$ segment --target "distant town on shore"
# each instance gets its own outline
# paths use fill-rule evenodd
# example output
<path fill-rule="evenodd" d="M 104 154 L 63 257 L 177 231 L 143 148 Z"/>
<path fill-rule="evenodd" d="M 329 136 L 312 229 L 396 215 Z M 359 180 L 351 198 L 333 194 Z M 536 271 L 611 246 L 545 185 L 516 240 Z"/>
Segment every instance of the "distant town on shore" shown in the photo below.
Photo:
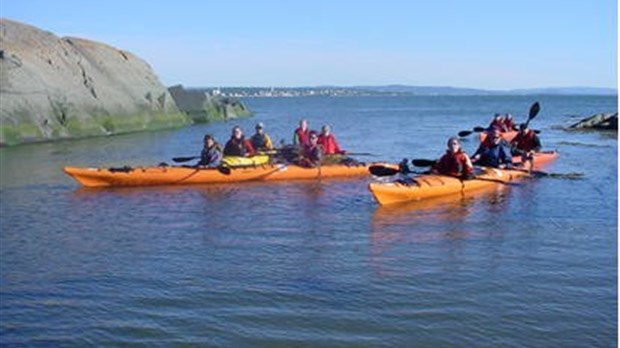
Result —
<path fill-rule="evenodd" d="M 191 90 L 200 90 L 212 95 L 241 98 L 246 97 L 310 97 L 314 96 L 333 97 L 366 96 L 403 96 L 420 95 L 424 96 L 437 95 L 465 96 L 486 95 L 593 95 L 612 96 L 617 95 L 617 90 L 612 88 L 582 87 L 540 88 L 504 90 L 489 90 L 468 88 L 424 86 L 389 85 L 387 86 L 358 86 L 350 87 L 328 86 L 306 87 L 201 87 L 187 88 Z"/>

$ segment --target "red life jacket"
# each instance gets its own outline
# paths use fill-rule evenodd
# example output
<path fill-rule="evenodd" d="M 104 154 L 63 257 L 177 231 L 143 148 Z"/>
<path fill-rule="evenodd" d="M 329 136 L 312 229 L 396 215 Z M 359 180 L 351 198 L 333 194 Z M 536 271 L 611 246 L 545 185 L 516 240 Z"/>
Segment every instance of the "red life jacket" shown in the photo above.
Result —
<path fill-rule="evenodd" d="M 299 145 L 303 146 L 307 146 L 310 143 L 309 138 L 309 129 L 303 130 L 301 128 L 297 128 L 295 131 L 295 136 L 297 140 Z"/>
<path fill-rule="evenodd" d="M 512 142 L 516 147 L 518 149 L 527 152 L 534 150 L 537 146 L 534 140 L 535 134 L 530 128 L 524 135 L 520 132 L 516 135 Z"/>
<path fill-rule="evenodd" d="M 505 119 L 504 122 L 505 128 L 506 126 L 507 131 L 511 131 L 515 129 L 515 124 L 513 120 L 511 119 Z"/>
<path fill-rule="evenodd" d="M 340 149 L 340 148 L 333 134 L 330 134 L 326 136 L 324 134 L 320 134 L 318 138 L 318 142 L 322 147 L 325 155 L 334 154 L 340 154 L 344 152 Z"/>
<path fill-rule="evenodd" d="M 460 149 L 457 153 L 453 153 L 448 150 L 441 158 L 434 168 L 436 170 L 441 174 L 446 175 L 458 177 L 467 174 L 473 174 L 473 167 L 470 166 L 466 158 L 466 154 Z"/>

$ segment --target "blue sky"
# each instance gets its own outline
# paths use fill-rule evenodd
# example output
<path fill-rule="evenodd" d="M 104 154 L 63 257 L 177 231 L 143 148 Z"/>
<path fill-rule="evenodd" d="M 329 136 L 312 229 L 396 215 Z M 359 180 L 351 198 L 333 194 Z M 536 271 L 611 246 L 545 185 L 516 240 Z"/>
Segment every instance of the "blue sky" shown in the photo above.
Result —
<path fill-rule="evenodd" d="M 529 0 L 345 1 L 273 1 L 156 1 L 0 0 L 0 16 L 27 23 L 62 36 L 76 36 L 103 42 L 134 53 L 149 62 L 165 85 L 181 83 L 187 86 L 259 86 L 372 85 L 398 84 L 466 87 L 492 89 L 583 86 L 616 88 L 617 84 L 617 4 L 616 0 Z"/>

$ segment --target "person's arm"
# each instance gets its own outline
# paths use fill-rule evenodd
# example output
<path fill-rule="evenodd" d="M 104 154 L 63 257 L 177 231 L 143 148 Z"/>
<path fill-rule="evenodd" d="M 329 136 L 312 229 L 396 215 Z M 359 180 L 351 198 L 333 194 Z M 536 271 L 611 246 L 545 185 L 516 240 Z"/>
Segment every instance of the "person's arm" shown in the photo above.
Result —
<path fill-rule="evenodd" d="M 273 144 L 271 139 L 266 133 L 265 135 L 265 145 L 264 145 L 267 150 L 273 150 Z"/>
<path fill-rule="evenodd" d="M 503 154 L 502 157 L 503 162 L 505 165 L 505 167 L 510 167 L 512 164 L 512 155 L 510 150 L 507 144 L 503 144 L 501 150 Z"/>
<path fill-rule="evenodd" d="M 247 140 L 244 140 L 245 153 L 245 157 L 250 157 L 254 155 L 255 155 L 256 151 L 254 147 L 250 141 L 246 139 Z"/>
<path fill-rule="evenodd" d="M 431 168 L 431 170 L 430 170 L 432 174 L 442 174 L 445 170 L 445 161 L 446 155 L 443 155 Z"/>
<path fill-rule="evenodd" d="M 219 149 L 219 146 L 213 151 L 213 155 L 209 164 L 207 164 L 211 167 L 217 167 L 221 165 L 222 157 L 223 159 L 223 154 L 220 147 Z"/>
<path fill-rule="evenodd" d="M 332 135 L 333 144 L 334 144 L 335 153 L 338 154 L 345 154 L 345 151 L 340 148 L 338 143 L 335 137 Z"/>
<path fill-rule="evenodd" d="M 297 131 L 294 131 L 293 140 L 293 145 L 300 145 L 301 143 L 301 142 L 298 135 Z"/>
<path fill-rule="evenodd" d="M 542 149 L 542 145 L 540 141 L 540 138 L 535 134 L 534 133 L 533 140 L 534 147 L 533 150 L 534 152 L 538 152 Z"/>
<path fill-rule="evenodd" d="M 481 143 L 475 152 L 471 159 L 471 162 L 474 163 L 478 162 L 480 159 L 484 148 L 484 144 L 482 143 Z"/>

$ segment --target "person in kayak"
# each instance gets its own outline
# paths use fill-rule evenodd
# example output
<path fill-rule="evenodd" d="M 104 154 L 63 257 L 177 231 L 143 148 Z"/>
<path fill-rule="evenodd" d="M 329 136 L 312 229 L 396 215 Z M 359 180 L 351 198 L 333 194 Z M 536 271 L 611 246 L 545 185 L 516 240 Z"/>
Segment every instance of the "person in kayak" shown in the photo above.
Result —
<path fill-rule="evenodd" d="M 511 142 L 512 150 L 512 155 L 521 155 L 524 161 L 533 159 L 533 154 L 540 151 L 542 147 L 541 143 L 539 138 L 534 131 L 528 128 L 527 124 L 523 123 L 519 125 L 519 132 Z"/>
<path fill-rule="evenodd" d="M 264 125 L 262 122 L 258 122 L 255 127 L 256 133 L 252 136 L 250 140 L 254 148 L 258 151 L 266 151 L 273 150 L 273 146 L 272 141 L 268 134 L 264 133 Z"/>
<path fill-rule="evenodd" d="M 203 138 L 204 145 L 203 149 L 201 153 L 201 159 L 196 166 L 213 168 L 220 166 L 223 155 L 221 146 L 216 142 L 212 135 L 208 134 Z"/>
<path fill-rule="evenodd" d="M 504 118 L 504 125 L 507 131 L 510 131 L 517 130 L 517 128 L 513 119 L 513 116 L 510 114 L 512 113 L 507 113 Z"/>
<path fill-rule="evenodd" d="M 431 169 L 431 173 L 469 179 L 473 178 L 473 173 L 474 171 L 472 163 L 469 157 L 461 148 L 458 138 L 452 137 L 448 139 L 446 152 L 440 159 Z"/>
<path fill-rule="evenodd" d="M 309 133 L 310 131 L 308 127 L 308 123 L 306 119 L 302 119 L 299 123 L 299 127 L 294 131 L 293 142 L 294 145 L 299 147 L 303 149 L 304 147 L 305 146 L 309 144 Z"/>
<path fill-rule="evenodd" d="M 245 139 L 245 138 L 241 129 L 238 125 L 232 128 L 232 133 L 231 137 L 226 144 L 223 152 L 224 156 L 235 156 L 248 157 L 254 155 L 256 151 L 249 140 Z"/>
<path fill-rule="evenodd" d="M 489 132 L 494 129 L 500 130 L 502 132 L 506 132 L 507 130 L 504 120 L 500 113 L 496 113 L 493 119 L 487 128 Z"/>
<path fill-rule="evenodd" d="M 341 154 L 345 154 L 346 152 L 340 148 L 336 139 L 331 132 L 331 127 L 325 124 L 322 128 L 322 132 L 318 138 L 318 144 L 322 146 L 325 155 Z"/>
<path fill-rule="evenodd" d="M 320 166 L 323 159 L 324 151 L 322 146 L 318 142 L 319 135 L 314 131 L 310 131 L 308 137 L 310 142 L 304 147 L 301 159 L 297 162 L 300 166 L 309 167 L 313 168 L 314 167 Z"/>
<path fill-rule="evenodd" d="M 472 163 L 483 166 L 487 166 L 497 168 L 509 168 L 512 164 L 512 157 L 509 145 L 502 137 L 500 131 L 494 128 L 489 134 L 486 141 L 482 142 L 472 157 Z"/>

